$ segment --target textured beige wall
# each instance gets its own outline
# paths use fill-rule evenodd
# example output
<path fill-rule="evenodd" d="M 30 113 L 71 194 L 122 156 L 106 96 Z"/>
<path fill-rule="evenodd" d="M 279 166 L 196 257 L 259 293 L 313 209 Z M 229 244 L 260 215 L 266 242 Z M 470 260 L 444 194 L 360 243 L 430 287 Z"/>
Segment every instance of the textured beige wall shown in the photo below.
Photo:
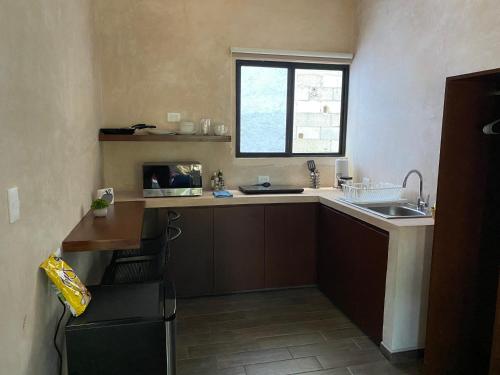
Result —
<path fill-rule="evenodd" d="M 410 0 L 366 0 L 359 3 L 359 37 L 356 56 L 351 72 L 350 103 L 348 134 L 348 153 L 355 165 L 355 173 L 358 177 L 369 176 L 376 180 L 389 181 L 400 183 L 408 170 L 418 168 L 424 174 L 425 190 L 435 196 L 437 180 L 445 81 L 447 76 L 500 67 L 500 2 L 496 0 Z M 417 181 L 411 181 L 412 186 L 417 186 Z M 457 160 L 457 169 L 462 161 Z"/>
<path fill-rule="evenodd" d="M 150 0 L 143 1 L 126 0 L 107 0 L 97 2 L 95 22 L 103 82 L 103 126 L 125 126 L 138 122 L 146 122 L 166 126 L 166 112 L 180 112 L 184 118 L 198 122 L 200 118 L 207 117 L 230 125 L 234 135 L 234 64 L 229 51 L 229 46 L 263 48 L 353 52 L 355 2 L 351 0 Z M 206 178 L 214 169 L 223 168 L 230 186 L 255 182 L 257 175 L 269 175 L 273 182 L 308 184 L 305 162 L 306 158 L 280 159 L 234 159 L 234 139 L 232 144 L 210 143 L 205 144 L 191 143 L 107 143 L 103 145 L 105 183 L 123 191 L 140 188 L 140 166 L 142 162 L 188 159 L 202 161 Z M 333 183 L 333 158 L 317 158 L 324 187 Z"/>
<path fill-rule="evenodd" d="M 43 273 L 37 268 L 42 260 L 55 249 L 88 208 L 93 190 L 100 181 L 100 153 L 96 135 L 99 121 L 92 53 L 91 2 L 86 0 L 1 0 L 0 5 L 0 196 L 0 373 L 12 375 L 52 375 L 56 373 L 56 354 L 52 344 L 52 337 L 61 308 Z M 6 189 L 15 185 L 19 187 L 21 202 L 21 220 L 9 225 Z M 86 280 L 88 272 L 98 264 L 88 254 L 66 257 Z"/>

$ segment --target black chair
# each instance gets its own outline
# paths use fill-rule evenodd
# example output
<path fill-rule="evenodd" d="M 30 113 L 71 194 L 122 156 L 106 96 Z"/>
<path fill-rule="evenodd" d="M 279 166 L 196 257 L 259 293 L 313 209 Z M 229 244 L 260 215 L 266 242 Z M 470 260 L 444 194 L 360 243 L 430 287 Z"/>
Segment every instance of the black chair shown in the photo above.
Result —
<path fill-rule="evenodd" d="M 168 237 L 165 232 L 163 229 L 158 236 L 151 238 L 145 238 L 141 240 L 141 249 L 125 250 L 114 250 L 111 263 L 116 262 L 122 259 L 142 257 L 145 259 L 156 256 L 165 248 Z M 170 226 L 172 231 L 177 231 L 177 227 L 171 224 L 180 219 L 180 214 L 175 211 L 169 210 L 167 211 L 166 226 L 167 231 Z M 171 241 L 175 240 L 178 236 L 171 238 Z"/>
<path fill-rule="evenodd" d="M 162 280 L 166 272 L 166 265 L 170 255 L 169 243 L 177 239 L 182 233 L 181 229 L 170 224 L 179 219 L 180 215 L 169 210 L 167 223 L 161 234 L 155 238 L 143 239 L 141 242 L 141 248 L 136 250 L 115 251 L 110 264 L 106 269 L 101 284 L 106 285 L 148 282 Z"/>

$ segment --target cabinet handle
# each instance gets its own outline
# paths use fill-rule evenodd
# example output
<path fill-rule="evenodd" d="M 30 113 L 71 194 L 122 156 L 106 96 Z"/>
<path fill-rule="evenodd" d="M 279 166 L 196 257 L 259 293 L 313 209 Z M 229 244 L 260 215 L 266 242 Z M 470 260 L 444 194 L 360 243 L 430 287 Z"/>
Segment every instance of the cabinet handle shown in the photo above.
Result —
<path fill-rule="evenodd" d="M 171 242 L 174 241 L 179 238 L 182 233 L 182 231 L 179 227 L 168 225 L 167 228 L 167 242 Z M 172 236 L 170 236 L 170 230 L 172 230 L 174 231 L 174 235 Z"/>
<path fill-rule="evenodd" d="M 178 220 L 179 220 L 181 215 L 177 212 L 175 211 L 169 210 L 167 214 L 169 223 L 170 222 L 174 222 Z"/>

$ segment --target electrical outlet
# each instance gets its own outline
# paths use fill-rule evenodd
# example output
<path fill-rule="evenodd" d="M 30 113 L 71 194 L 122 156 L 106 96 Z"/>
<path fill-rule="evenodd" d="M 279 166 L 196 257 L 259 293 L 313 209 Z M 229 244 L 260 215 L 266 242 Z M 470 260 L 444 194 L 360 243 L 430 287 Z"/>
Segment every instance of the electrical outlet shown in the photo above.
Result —
<path fill-rule="evenodd" d="M 258 176 L 258 183 L 260 184 L 268 182 L 270 182 L 270 180 L 269 176 Z"/>
<path fill-rule="evenodd" d="M 170 122 L 180 122 L 181 118 L 181 117 L 180 113 L 168 113 L 167 116 L 167 121 Z"/>
<path fill-rule="evenodd" d="M 17 187 L 13 187 L 8 189 L 8 193 L 9 221 L 10 223 L 14 223 L 20 219 L 20 203 L 18 189 Z"/>

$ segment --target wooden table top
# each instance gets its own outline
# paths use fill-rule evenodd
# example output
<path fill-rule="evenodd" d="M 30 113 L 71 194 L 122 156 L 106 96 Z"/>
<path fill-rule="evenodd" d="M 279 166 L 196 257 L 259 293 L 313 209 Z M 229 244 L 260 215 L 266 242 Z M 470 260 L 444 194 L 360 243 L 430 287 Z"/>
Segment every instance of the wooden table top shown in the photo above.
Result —
<path fill-rule="evenodd" d="M 95 251 L 137 249 L 140 247 L 144 213 L 145 203 L 140 201 L 133 202 L 117 202 L 109 207 L 107 216 L 102 218 L 94 217 L 92 210 L 88 212 L 70 233 L 62 243 L 63 251 L 68 252 Z"/>

